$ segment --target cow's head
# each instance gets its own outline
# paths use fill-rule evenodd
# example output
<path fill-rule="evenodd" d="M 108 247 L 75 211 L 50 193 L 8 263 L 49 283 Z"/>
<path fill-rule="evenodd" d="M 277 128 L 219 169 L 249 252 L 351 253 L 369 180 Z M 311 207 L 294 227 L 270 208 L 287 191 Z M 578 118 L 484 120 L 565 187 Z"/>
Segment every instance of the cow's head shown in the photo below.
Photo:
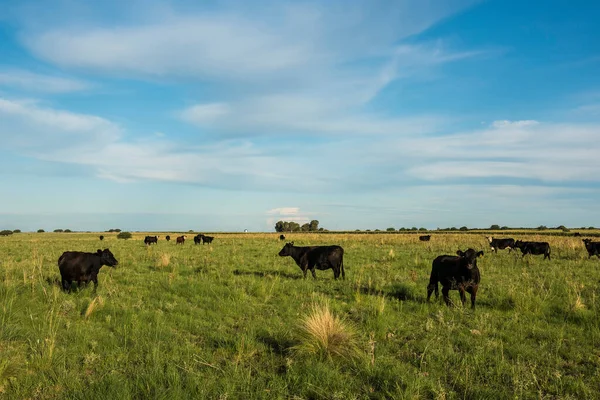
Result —
<path fill-rule="evenodd" d="M 457 254 L 462 260 L 467 269 L 472 269 L 473 267 L 477 267 L 476 259 L 484 255 L 484 251 L 475 251 L 474 249 L 470 248 L 465 251 L 457 250 Z"/>
<path fill-rule="evenodd" d="M 282 249 L 279 253 L 279 256 L 289 256 L 292 254 L 291 251 L 293 247 L 294 243 L 295 242 L 289 242 L 291 243 L 286 243 Z"/>
<path fill-rule="evenodd" d="M 486 237 L 486 239 L 490 242 L 488 243 L 492 243 L 493 239 L 493 237 Z"/>
<path fill-rule="evenodd" d="M 106 249 L 102 250 L 98 249 L 96 254 L 100 257 L 103 264 L 108 266 L 115 267 L 118 265 L 118 262 L 112 253 L 109 249 Z"/>
<path fill-rule="evenodd" d="M 521 247 L 523 243 L 521 240 L 516 240 L 515 243 L 514 247 L 515 246 L 517 248 L 521 248 Z"/>
<path fill-rule="evenodd" d="M 592 243 L 592 239 L 586 238 L 587 239 L 582 239 L 583 242 L 586 247 Z"/>

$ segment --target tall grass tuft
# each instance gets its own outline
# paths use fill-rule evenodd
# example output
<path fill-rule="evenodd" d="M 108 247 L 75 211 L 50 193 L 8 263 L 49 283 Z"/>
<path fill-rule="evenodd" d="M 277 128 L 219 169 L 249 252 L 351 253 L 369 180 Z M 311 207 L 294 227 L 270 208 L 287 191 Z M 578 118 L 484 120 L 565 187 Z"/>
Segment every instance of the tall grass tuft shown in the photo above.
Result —
<path fill-rule="evenodd" d="M 89 304 L 84 314 L 84 318 L 87 319 L 92 315 L 97 308 L 101 307 L 104 303 L 104 299 L 100 296 L 96 296 Z"/>
<path fill-rule="evenodd" d="M 360 348 L 359 343 L 358 336 L 355 329 L 347 322 L 343 319 L 334 315 L 330 310 L 328 302 L 322 305 L 313 304 L 311 313 L 304 318 L 300 325 L 299 343 L 291 349 L 298 355 L 315 355 L 322 358 L 327 359 L 339 358 L 347 360 L 353 360 L 357 359 L 363 355 Z"/>
<path fill-rule="evenodd" d="M 171 257 L 170 254 L 164 253 L 163 253 L 157 258 L 156 263 L 156 267 L 161 268 L 163 268 L 169 266 Z"/>

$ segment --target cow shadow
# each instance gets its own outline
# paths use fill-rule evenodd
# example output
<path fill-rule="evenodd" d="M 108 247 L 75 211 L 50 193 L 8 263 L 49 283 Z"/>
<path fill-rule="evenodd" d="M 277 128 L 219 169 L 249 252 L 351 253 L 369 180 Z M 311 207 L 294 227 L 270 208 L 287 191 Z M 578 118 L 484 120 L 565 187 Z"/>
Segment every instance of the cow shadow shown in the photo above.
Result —
<path fill-rule="evenodd" d="M 263 344 L 269 348 L 276 354 L 281 356 L 285 356 L 290 354 L 292 348 L 296 343 L 289 339 L 284 338 L 280 338 L 269 335 L 265 333 L 259 333 L 256 337 L 257 341 Z"/>
<path fill-rule="evenodd" d="M 56 277 L 48 277 L 47 276 L 46 281 L 49 286 L 56 286 L 62 289 L 62 285 L 61 280 L 60 278 L 55 276 Z"/>
<path fill-rule="evenodd" d="M 286 272 L 274 271 L 245 271 L 237 269 L 233 270 L 233 274 L 239 276 L 253 276 L 261 278 L 275 277 L 275 276 L 283 278 L 296 280 L 303 279 L 302 274 L 295 274 Z"/>

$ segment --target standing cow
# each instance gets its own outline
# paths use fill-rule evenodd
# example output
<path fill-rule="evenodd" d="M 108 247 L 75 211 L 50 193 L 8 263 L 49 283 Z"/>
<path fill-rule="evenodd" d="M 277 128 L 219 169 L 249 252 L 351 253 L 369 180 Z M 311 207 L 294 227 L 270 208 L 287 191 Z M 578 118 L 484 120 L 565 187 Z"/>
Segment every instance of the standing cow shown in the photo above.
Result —
<path fill-rule="evenodd" d="M 185 235 L 181 236 L 180 236 L 176 238 L 176 246 L 177 244 L 181 244 L 183 245 L 185 241 L 186 237 Z"/>
<path fill-rule="evenodd" d="M 158 236 L 146 236 L 144 240 L 144 243 L 147 245 L 151 245 L 152 243 L 157 244 L 158 242 Z"/>
<path fill-rule="evenodd" d="M 203 235 L 202 236 L 202 243 L 203 245 L 207 243 L 209 244 L 213 241 L 214 237 Z"/>
<path fill-rule="evenodd" d="M 345 279 L 345 274 L 343 262 L 343 256 L 344 252 L 343 248 L 337 245 L 325 246 L 318 246 L 304 247 L 296 246 L 292 243 L 286 243 L 279 253 L 279 256 L 291 256 L 303 272 L 304 279 L 306 279 L 307 271 L 310 270 L 314 279 L 316 279 L 315 269 L 323 270 L 332 269 L 334 273 L 334 278 L 338 279 L 341 273 L 343 279 Z"/>
<path fill-rule="evenodd" d="M 551 251 L 550 246 L 548 242 L 535 242 L 523 241 L 517 240 L 515 243 L 515 247 L 521 249 L 522 253 L 522 257 L 528 254 L 537 255 L 544 255 L 544 261 L 547 257 L 550 261 L 550 255 Z"/>
<path fill-rule="evenodd" d="M 457 256 L 445 255 L 438 256 L 432 263 L 432 269 L 429 283 L 427 287 L 427 301 L 429 301 L 432 293 L 435 291 L 436 298 L 439 298 L 438 283 L 442 284 L 442 292 L 445 303 L 450 306 L 449 290 L 458 290 L 460 294 L 462 304 L 465 305 L 466 299 L 465 291 L 471 294 L 471 308 L 475 309 L 476 296 L 480 279 L 480 272 L 477 266 L 476 259 L 484 254 L 483 250 L 478 252 L 470 248 L 464 252 L 457 250 Z"/>
<path fill-rule="evenodd" d="M 500 239 L 500 238 L 487 237 L 491 250 L 497 253 L 498 249 L 504 249 L 508 248 L 510 253 L 515 246 L 515 240 L 511 238 L 504 238 Z"/>
<path fill-rule="evenodd" d="M 421 235 L 420 237 L 419 235 L 419 240 L 422 241 L 430 241 L 431 237 L 431 235 Z"/>
<path fill-rule="evenodd" d="M 280 241 L 284 241 L 286 239 L 285 235 L 281 234 L 279 237 L 279 239 Z"/>
<path fill-rule="evenodd" d="M 193 240 L 196 245 L 200 244 L 202 241 L 202 236 L 204 235 L 200 234 L 197 234 L 199 235 L 194 236 Z"/>
<path fill-rule="evenodd" d="M 165 239 L 167 242 L 171 240 L 169 239 L 171 239 L 169 235 L 168 234 L 165 238 Z"/>
<path fill-rule="evenodd" d="M 78 288 L 84 283 L 88 284 L 90 280 L 94 282 L 94 291 L 96 291 L 98 284 L 97 276 L 101 267 L 104 265 L 115 267 L 119 263 L 109 249 L 102 250 L 98 249 L 96 253 L 91 253 L 75 251 L 68 251 L 63 253 L 58 260 L 58 265 L 61 276 L 62 289 L 69 292 L 73 281 L 78 282 Z"/>
<path fill-rule="evenodd" d="M 600 259 L 600 242 L 594 242 L 590 239 L 583 239 L 583 242 L 585 246 L 589 256 L 588 258 L 590 258 L 595 255 L 599 257 Z"/>
<path fill-rule="evenodd" d="M 100 235 L 99 238 L 100 241 L 104 240 L 104 236 L 102 235 Z"/>

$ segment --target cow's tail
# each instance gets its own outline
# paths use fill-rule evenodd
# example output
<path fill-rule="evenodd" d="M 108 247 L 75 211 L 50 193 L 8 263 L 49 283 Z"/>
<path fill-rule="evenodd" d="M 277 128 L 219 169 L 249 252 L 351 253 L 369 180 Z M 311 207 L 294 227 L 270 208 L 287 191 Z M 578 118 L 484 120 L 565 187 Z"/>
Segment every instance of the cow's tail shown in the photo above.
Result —
<path fill-rule="evenodd" d="M 343 261 L 343 259 L 342 257 L 341 264 L 341 269 L 342 279 L 346 280 L 345 279 L 345 273 Z"/>
<path fill-rule="evenodd" d="M 65 256 L 63 253 L 59 258 L 58 261 L 58 266 L 60 266 Z"/>

